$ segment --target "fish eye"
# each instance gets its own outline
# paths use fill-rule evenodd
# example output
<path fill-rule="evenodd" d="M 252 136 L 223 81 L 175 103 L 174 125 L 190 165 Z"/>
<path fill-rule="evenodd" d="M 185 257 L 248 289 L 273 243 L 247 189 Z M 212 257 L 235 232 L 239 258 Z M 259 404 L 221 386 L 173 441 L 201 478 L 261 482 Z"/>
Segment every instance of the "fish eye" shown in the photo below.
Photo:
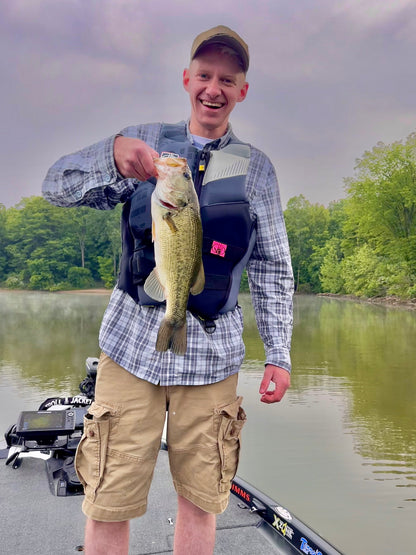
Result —
<path fill-rule="evenodd" d="M 187 171 L 184 171 L 183 175 L 185 178 L 185 179 L 189 180 L 191 179 L 191 175 L 190 175 L 189 171 L 185 170 Z"/>

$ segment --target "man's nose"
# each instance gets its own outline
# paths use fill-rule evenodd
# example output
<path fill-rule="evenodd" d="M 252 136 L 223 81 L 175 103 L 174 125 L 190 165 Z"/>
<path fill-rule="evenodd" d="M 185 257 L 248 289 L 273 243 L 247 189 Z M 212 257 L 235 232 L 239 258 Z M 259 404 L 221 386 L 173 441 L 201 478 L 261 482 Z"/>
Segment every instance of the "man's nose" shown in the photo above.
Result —
<path fill-rule="evenodd" d="M 220 95 L 221 94 L 221 90 L 219 80 L 215 78 L 213 78 L 207 84 L 206 89 L 206 93 L 211 97 L 215 97 Z"/>

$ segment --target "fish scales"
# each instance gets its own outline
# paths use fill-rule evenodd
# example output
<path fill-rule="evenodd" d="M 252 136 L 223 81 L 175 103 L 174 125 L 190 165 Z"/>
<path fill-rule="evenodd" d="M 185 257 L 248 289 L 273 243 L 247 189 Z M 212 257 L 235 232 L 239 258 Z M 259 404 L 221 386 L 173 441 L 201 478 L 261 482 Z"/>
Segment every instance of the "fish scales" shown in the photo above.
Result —
<path fill-rule="evenodd" d="M 197 269 L 193 263 L 200 254 L 202 246 L 202 230 L 199 219 L 193 208 L 187 206 L 178 213 L 171 216 L 177 231 L 173 231 L 164 219 L 159 224 L 167 227 L 166 232 L 162 233 L 159 246 L 160 252 L 160 260 L 169 285 L 169 295 L 172 302 L 168 303 L 165 313 L 167 317 L 174 313 L 178 319 L 183 312 L 183 307 L 187 305 L 191 285 L 195 281 Z M 193 265 L 194 271 L 190 271 Z"/>
<path fill-rule="evenodd" d="M 199 204 L 186 159 L 180 158 L 160 158 L 154 161 L 158 172 L 157 184 L 152 197 L 152 217 L 156 267 L 145 282 L 145 291 L 149 296 L 158 300 L 166 300 L 166 311 L 158 332 L 155 350 L 164 351 L 170 349 L 176 354 L 185 354 L 187 348 L 186 325 L 186 310 L 189 294 L 199 294 L 203 289 L 205 280 L 202 262 L 202 226 L 200 218 Z"/>

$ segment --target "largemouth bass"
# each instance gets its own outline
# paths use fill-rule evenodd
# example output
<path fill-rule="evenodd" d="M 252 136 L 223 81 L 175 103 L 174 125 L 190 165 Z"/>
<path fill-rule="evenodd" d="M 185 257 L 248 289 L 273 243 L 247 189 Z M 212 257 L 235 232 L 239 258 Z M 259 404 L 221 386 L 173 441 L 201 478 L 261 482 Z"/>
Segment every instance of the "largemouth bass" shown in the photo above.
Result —
<path fill-rule="evenodd" d="M 147 279 L 144 286 L 145 292 L 151 297 L 159 301 L 166 300 L 166 311 L 158 332 L 156 347 L 157 351 L 166 351 L 170 348 L 174 354 L 184 355 L 187 349 L 186 312 L 189 294 L 196 295 L 202 292 L 205 282 L 202 260 L 202 228 L 198 198 L 195 189 L 186 158 L 162 157 L 155 160 L 157 172 L 157 183 L 151 199 L 152 227 L 156 266 Z"/>

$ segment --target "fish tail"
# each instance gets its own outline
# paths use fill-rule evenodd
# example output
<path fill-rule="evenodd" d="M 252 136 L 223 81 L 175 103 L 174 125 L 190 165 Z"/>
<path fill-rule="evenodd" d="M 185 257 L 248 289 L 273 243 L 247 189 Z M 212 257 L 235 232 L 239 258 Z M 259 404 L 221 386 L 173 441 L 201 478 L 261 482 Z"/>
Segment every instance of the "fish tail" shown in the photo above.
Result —
<path fill-rule="evenodd" d="M 166 351 L 170 348 L 172 352 L 178 355 L 185 355 L 187 348 L 186 321 L 180 325 L 168 321 L 164 319 L 161 324 L 158 333 L 156 344 L 156 350 L 162 352 Z"/>

